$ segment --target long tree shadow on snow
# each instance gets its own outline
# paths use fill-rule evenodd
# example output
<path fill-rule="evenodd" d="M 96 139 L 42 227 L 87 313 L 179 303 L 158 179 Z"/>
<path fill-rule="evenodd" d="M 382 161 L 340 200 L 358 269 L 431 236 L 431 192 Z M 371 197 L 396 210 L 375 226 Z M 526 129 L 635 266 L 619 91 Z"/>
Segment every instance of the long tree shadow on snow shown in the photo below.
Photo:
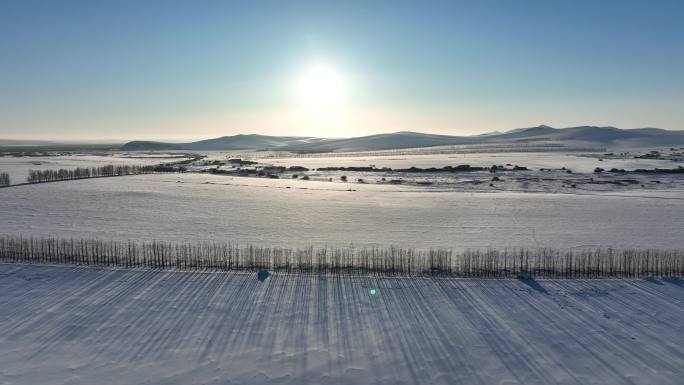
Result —
<path fill-rule="evenodd" d="M 547 290 L 543 287 L 542 287 L 540 283 L 534 279 L 530 277 L 528 278 L 520 278 L 517 280 L 524 284 L 536 291 L 542 294 L 547 295 L 549 294 Z"/>
<path fill-rule="evenodd" d="M 684 280 L 680 279 L 682 278 L 674 277 L 669 277 L 663 279 L 664 282 L 672 284 L 680 287 L 684 287 Z"/>

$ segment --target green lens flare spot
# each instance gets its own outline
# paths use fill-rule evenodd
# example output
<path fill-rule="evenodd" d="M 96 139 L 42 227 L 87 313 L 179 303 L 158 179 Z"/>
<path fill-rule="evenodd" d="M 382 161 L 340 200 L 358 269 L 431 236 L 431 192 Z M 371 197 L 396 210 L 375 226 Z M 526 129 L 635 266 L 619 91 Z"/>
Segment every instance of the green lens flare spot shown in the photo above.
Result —
<path fill-rule="evenodd" d="M 369 293 L 371 296 L 375 296 L 377 294 L 377 290 L 375 288 L 371 288 L 369 291 Z"/>

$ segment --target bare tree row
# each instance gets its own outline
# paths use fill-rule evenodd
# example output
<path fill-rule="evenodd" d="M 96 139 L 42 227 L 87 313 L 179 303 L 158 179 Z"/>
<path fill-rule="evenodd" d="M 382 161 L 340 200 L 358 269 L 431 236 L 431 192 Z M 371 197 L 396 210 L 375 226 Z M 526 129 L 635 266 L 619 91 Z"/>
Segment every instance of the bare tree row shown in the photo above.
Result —
<path fill-rule="evenodd" d="M 29 170 L 29 174 L 27 178 L 27 182 L 32 183 L 37 183 L 98 177 L 120 176 L 127 175 L 145 174 L 159 172 L 181 172 L 185 169 L 171 165 L 163 164 L 161 165 L 109 165 L 97 167 L 68 169 L 40 170 Z"/>
<path fill-rule="evenodd" d="M 596 249 L 564 252 L 550 249 L 468 250 L 458 253 L 445 249 L 419 250 L 395 247 L 381 248 L 278 248 L 255 246 L 242 246 L 226 243 L 200 243 L 128 242 L 80 239 L 28 238 L 7 236 L 0 238 L 0 261 L 11 262 L 110 266 L 132 268 L 193 270 L 259 270 L 263 269 L 293 272 L 370 274 L 393 275 L 442 275 L 472 277 L 516 277 L 522 275 L 550 277 L 603 277 L 684 276 L 684 252 L 680 250 L 630 250 Z"/>

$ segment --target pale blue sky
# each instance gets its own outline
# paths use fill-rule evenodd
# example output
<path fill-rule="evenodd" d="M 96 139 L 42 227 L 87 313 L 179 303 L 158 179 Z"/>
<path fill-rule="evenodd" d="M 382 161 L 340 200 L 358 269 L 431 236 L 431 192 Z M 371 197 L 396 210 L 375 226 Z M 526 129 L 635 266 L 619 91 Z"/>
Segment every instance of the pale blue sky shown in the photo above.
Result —
<path fill-rule="evenodd" d="M 89 139 L 169 139 L 202 138 L 242 133 L 342 136 L 409 130 L 463 135 L 542 124 L 565 126 L 585 124 L 684 129 L 684 1 L 529 1 L 361 2 L 93 1 L 64 1 L 0 0 L 0 138 Z M 309 68 L 322 65 L 334 70 L 344 82 L 346 91 L 341 105 L 332 113 L 312 111 L 298 98 L 298 81 Z"/>

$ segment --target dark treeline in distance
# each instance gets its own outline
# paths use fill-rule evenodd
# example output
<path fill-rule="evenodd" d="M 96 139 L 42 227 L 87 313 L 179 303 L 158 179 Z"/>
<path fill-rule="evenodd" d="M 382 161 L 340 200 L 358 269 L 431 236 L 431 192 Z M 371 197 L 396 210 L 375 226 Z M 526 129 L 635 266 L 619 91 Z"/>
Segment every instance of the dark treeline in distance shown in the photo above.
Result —
<path fill-rule="evenodd" d="M 455 166 L 445 166 L 441 168 L 429 167 L 431 168 L 419 168 L 414 166 L 407 168 L 394 169 L 385 167 L 381 168 L 377 168 L 374 166 L 363 166 L 357 167 L 353 166 L 349 167 L 326 167 L 318 168 L 317 171 L 342 171 L 365 172 L 391 172 L 424 173 L 450 173 L 476 171 L 488 171 L 492 172 L 501 171 L 528 171 L 528 168 L 516 165 L 508 168 L 502 165 L 494 165 L 490 167 L 484 167 L 465 165 L 459 165 Z"/>
<path fill-rule="evenodd" d="M 29 174 L 27 178 L 27 183 L 38 183 L 77 179 L 130 175 L 144 174 L 160 172 L 181 172 L 186 170 L 182 167 L 180 167 L 169 164 L 163 164 L 161 165 L 109 165 L 97 167 L 68 169 L 42 170 L 29 170 Z"/>
<path fill-rule="evenodd" d="M 339 273 L 418 276 L 423 275 L 477 277 L 517 277 L 524 276 L 567 278 L 630 277 L 684 277 L 684 252 L 668 250 L 624 250 L 602 249 L 580 250 L 564 252 L 550 249 L 470 250 L 458 253 L 444 249 L 419 250 L 395 247 L 381 248 L 276 248 L 257 246 L 242 246 L 226 243 L 199 243 L 131 242 L 78 239 L 29 238 L 5 236 L 0 238 L 0 261 L 19 263 L 39 263 L 108 266 L 130 268 L 192 270 L 267 270 L 307 273 Z"/>
<path fill-rule="evenodd" d="M 9 174 L 4 172 L 0 172 L 0 187 L 9 186 L 10 184 L 10 178 Z"/>

